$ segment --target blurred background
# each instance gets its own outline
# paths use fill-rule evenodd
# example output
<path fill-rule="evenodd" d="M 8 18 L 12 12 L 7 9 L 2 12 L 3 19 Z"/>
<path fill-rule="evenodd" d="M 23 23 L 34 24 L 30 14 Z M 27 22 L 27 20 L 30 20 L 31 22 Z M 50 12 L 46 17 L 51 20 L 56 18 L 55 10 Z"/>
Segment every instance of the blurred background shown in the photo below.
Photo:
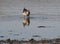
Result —
<path fill-rule="evenodd" d="M 37 40 L 41 40 L 39 39 L 44 38 L 50 39 L 53 38 L 60 37 L 60 0 L 0 0 L 0 39 L 7 39 L 8 38 L 22 40 L 27 40 L 33 38 Z M 24 16 L 23 17 L 22 13 L 24 7 L 28 9 L 28 11 L 29 9 L 31 13 L 30 16 L 29 20 L 30 22 L 29 26 L 25 26 L 24 28 L 23 24 Z"/>

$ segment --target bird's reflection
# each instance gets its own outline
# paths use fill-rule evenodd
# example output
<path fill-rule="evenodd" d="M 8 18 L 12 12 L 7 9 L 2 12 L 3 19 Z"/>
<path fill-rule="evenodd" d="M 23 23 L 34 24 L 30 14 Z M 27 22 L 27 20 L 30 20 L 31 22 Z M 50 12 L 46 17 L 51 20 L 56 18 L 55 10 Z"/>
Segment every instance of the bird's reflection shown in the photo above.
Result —
<path fill-rule="evenodd" d="M 24 18 L 23 21 L 23 25 L 25 28 L 26 24 L 28 27 L 30 23 L 30 18 L 28 17 L 26 18 Z"/>

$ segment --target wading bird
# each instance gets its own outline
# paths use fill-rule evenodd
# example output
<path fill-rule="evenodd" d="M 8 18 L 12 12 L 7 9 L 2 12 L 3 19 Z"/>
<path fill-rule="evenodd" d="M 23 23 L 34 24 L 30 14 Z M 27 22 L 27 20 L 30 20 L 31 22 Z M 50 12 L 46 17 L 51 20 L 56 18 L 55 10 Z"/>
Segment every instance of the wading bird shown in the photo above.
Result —
<path fill-rule="evenodd" d="M 23 11 L 23 16 L 29 16 L 30 15 L 30 11 L 24 8 Z"/>

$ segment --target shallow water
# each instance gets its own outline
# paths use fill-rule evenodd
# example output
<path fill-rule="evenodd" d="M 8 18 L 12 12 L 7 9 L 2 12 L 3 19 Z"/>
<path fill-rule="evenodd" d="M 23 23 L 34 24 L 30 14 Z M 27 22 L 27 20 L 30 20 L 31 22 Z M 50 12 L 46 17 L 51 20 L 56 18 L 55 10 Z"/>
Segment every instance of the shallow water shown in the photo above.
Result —
<path fill-rule="evenodd" d="M 47 0 L 49 1 L 45 0 L 0 0 L 0 39 L 7 39 L 8 38 L 22 40 L 27 40 L 31 38 L 33 38 L 37 40 L 41 40 L 39 39 L 44 38 L 50 39 L 53 38 L 60 37 L 60 0 L 55 1 L 57 0 Z M 31 14 L 29 19 L 30 21 L 29 27 L 27 24 L 24 28 L 23 23 L 24 18 L 22 14 L 22 11 L 24 7 L 30 10 Z"/>
<path fill-rule="evenodd" d="M 30 18 L 30 24 L 28 27 L 27 25 L 24 27 L 22 22 L 24 18 L 22 15 L 18 15 L 8 16 L 0 16 L 0 36 L 4 36 L 5 37 L 0 37 L 0 39 L 7 39 L 8 38 L 22 40 L 26 40 L 32 38 L 36 39 L 37 40 L 41 39 L 42 38 L 49 38 L 47 39 L 58 37 L 60 36 L 59 32 L 60 34 L 60 28 L 59 30 L 60 26 L 60 16 L 58 15 L 39 15 L 41 14 L 37 15 L 32 15 L 31 13 Z M 38 26 L 46 26 L 44 27 L 38 28 Z M 37 37 L 33 37 L 33 35 L 37 35 Z M 39 37 L 38 38 L 38 36 L 39 36 Z"/>

